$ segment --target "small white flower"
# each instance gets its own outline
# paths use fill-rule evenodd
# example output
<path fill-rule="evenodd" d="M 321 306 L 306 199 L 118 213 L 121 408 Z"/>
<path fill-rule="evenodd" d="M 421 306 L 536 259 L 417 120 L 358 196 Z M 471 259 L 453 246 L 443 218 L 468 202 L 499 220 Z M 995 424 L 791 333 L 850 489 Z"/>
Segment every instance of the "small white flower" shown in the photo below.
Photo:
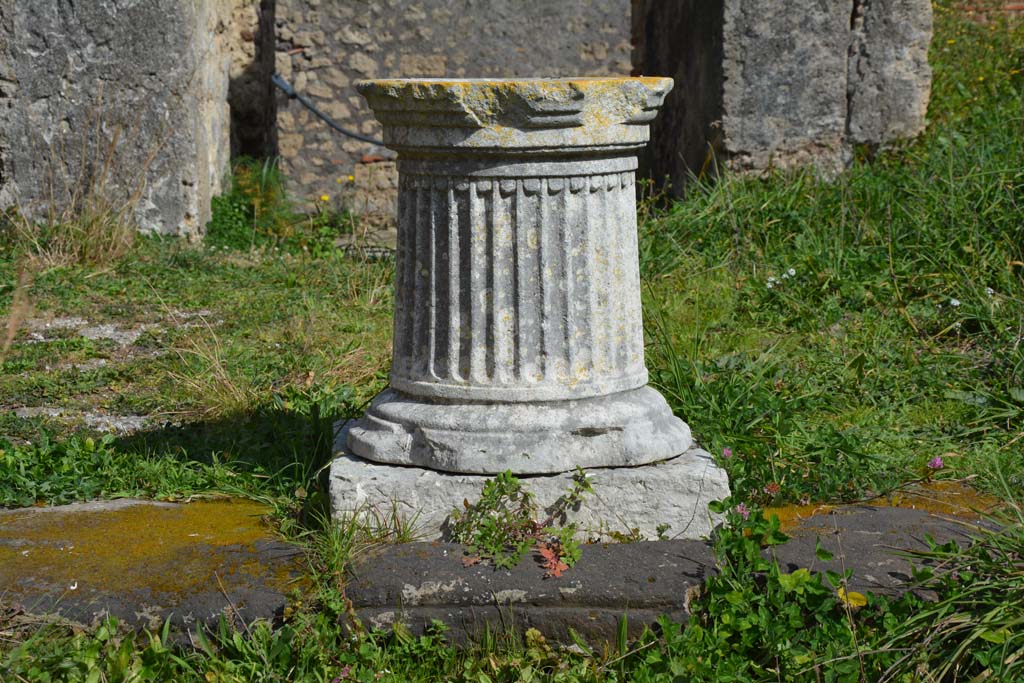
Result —
<path fill-rule="evenodd" d="M 955 308 L 960 306 L 961 302 L 957 299 L 955 298 L 951 298 L 949 302 L 950 306 Z"/>
<path fill-rule="evenodd" d="M 795 277 L 796 273 L 796 272 L 794 268 L 790 268 L 786 271 L 790 278 L 791 277 Z"/>
<path fill-rule="evenodd" d="M 769 280 L 766 285 L 766 286 L 768 289 L 772 289 L 774 286 L 774 282 L 771 280 Z"/>
<path fill-rule="evenodd" d="M 77 590 L 78 586 L 78 582 L 76 581 L 69 586 L 69 590 L 72 591 Z"/>
<path fill-rule="evenodd" d="M 994 296 L 995 292 L 995 290 L 994 289 L 990 287 L 986 287 L 985 290 L 986 295 L 990 297 Z"/>

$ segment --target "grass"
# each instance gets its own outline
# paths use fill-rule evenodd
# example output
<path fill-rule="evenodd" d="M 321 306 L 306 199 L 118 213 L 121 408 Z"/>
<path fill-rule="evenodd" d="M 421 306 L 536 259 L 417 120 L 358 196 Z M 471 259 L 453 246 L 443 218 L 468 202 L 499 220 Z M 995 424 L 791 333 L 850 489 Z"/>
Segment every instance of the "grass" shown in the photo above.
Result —
<path fill-rule="evenodd" d="M 654 381 L 730 474 L 734 499 L 755 512 L 746 520 L 734 508 L 715 549 L 726 570 L 708 586 L 689 629 L 665 623 L 639 641 L 574 653 L 557 651 L 532 632 L 523 639 L 489 638 L 469 652 L 450 649 L 439 632 L 422 637 L 352 631 L 341 582 L 352 553 L 365 545 L 410 536 L 409 524 L 383 516 L 373 525 L 325 526 L 319 472 L 329 457 L 332 422 L 356 414 L 386 382 L 391 321 L 390 264 L 352 259 L 324 246 L 317 224 L 296 226 L 286 203 L 269 199 L 279 188 L 272 166 L 245 164 L 219 206 L 211 243 L 201 247 L 155 238 L 137 239 L 121 253 L 42 262 L 37 243 L 10 233 L 0 250 L 0 309 L 9 321 L 0 357 L 0 407 L 60 406 L 70 413 L 58 418 L 0 413 L 0 506 L 132 495 L 177 499 L 228 492 L 274 503 L 284 534 L 307 546 L 317 591 L 297 599 L 283 623 L 215 633 L 195 648 L 175 647 L 163 635 L 132 636 L 115 627 L 82 633 L 11 612 L 0 615 L 0 679 L 86 680 L 100 670 L 105 680 L 354 680 L 809 680 L 902 680 L 1011 680 L 1019 674 L 1020 601 L 1002 599 L 1020 592 L 1021 519 L 1008 518 L 1004 534 L 984 535 L 973 555 L 936 547 L 934 558 L 946 570 L 924 578 L 940 598 L 933 604 L 875 599 L 855 608 L 837 596 L 842 577 L 795 576 L 759 559 L 778 532 L 755 508 L 787 502 L 857 500 L 927 477 L 970 478 L 974 486 L 1009 500 L 1024 484 L 1024 28 L 967 23 L 940 2 L 932 58 L 934 79 L 929 129 L 921 138 L 882 152 L 860 150 L 850 171 L 831 183 L 804 173 L 697 181 L 685 200 L 643 206 L 641 244 L 649 366 Z M 146 416 L 150 426 L 135 435 L 103 438 L 74 417 L 95 414 Z M 43 321 L 74 317 L 141 334 L 131 342 L 41 326 Z M 926 465 L 937 455 L 945 466 L 935 474 Z"/>
<path fill-rule="evenodd" d="M 647 284 L 645 305 L 652 338 L 648 364 L 678 413 L 688 417 L 702 442 L 718 454 L 728 446 L 736 455 L 725 464 L 739 498 L 763 504 L 805 500 L 855 499 L 915 478 L 930 459 L 941 454 L 956 475 L 977 477 L 979 487 L 997 490 L 992 467 L 998 462 L 1017 486 L 1024 481 L 1018 445 L 1024 429 L 1024 346 L 1024 125 L 1021 106 L 1023 48 L 1020 31 L 958 22 L 940 5 L 933 61 L 935 81 L 929 131 L 923 138 L 868 161 L 862 157 L 834 184 L 803 174 L 754 179 L 730 177 L 698 188 L 687 200 L 658 211 L 643 225 L 642 258 Z"/>

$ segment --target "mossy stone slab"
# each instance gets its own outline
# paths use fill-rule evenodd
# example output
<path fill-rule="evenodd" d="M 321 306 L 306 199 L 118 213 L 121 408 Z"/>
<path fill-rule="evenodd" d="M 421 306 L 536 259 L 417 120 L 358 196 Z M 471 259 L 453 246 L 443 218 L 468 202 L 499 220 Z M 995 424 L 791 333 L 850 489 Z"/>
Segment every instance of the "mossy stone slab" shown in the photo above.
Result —
<path fill-rule="evenodd" d="M 301 584 L 298 548 L 279 540 L 264 520 L 270 509 L 254 502 L 226 500 L 180 504 L 130 500 L 118 500 L 0 511 L 0 603 L 14 604 L 29 613 L 54 614 L 85 624 L 94 623 L 107 614 L 140 627 L 158 628 L 168 617 L 178 629 L 216 621 L 224 614 L 248 622 L 259 617 L 271 618 L 284 609 L 287 594 Z"/>

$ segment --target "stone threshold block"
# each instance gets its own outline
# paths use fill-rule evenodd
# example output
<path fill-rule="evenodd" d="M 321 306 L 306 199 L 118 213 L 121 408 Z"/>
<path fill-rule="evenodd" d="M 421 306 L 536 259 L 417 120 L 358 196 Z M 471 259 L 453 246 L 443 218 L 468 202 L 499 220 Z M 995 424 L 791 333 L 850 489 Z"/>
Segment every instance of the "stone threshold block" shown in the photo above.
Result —
<path fill-rule="evenodd" d="M 692 447 L 673 459 L 641 466 L 585 469 L 595 492 L 585 495 L 579 509 L 568 511 L 566 523 L 575 522 L 581 539 L 609 539 L 614 534 L 638 535 L 649 540 L 659 538 L 658 527 L 667 525 L 663 535 L 672 538 L 697 539 L 707 537 L 720 520 L 706 509 L 709 502 L 729 496 L 728 477 L 705 450 Z M 478 500 L 489 475 L 449 473 L 425 468 L 376 463 L 359 457 L 347 448 L 349 422 L 339 430 L 335 445 L 336 457 L 329 470 L 329 490 L 333 514 L 337 517 L 358 513 L 370 518 L 390 515 L 393 510 L 415 526 L 424 540 L 445 540 L 450 513 L 465 500 L 472 502 Z M 548 510 L 572 487 L 574 472 L 521 477 L 524 488 L 535 496 L 540 509 Z"/>
<path fill-rule="evenodd" d="M 365 557 L 355 568 L 353 579 L 346 589 L 361 622 L 371 629 L 389 629 L 399 623 L 420 634 L 436 620 L 448 625 L 447 638 L 459 644 L 481 639 L 488 627 L 493 635 L 535 629 L 556 642 L 572 643 L 572 631 L 591 643 L 614 642 L 621 620 L 625 617 L 629 637 L 636 638 L 663 615 L 683 624 L 689 619 L 690 603 L 707 579 L 718 571 L 709 544 L 694 540 L 622 544 L 584 545 L 581 560 L 560 579 L 543 579 L 544 570 L 529 557 L 511 570 L 495 570 L 491 565 L 462 566 L 463 546 L 456 544 L 410 544 L 387 547 Z"/>
<path fill-rule="evenodd" d="M 591 646 L 616 642 L 619 626 L 624 616 L 631 639 L 639 635 L 644 626 L 653 626 L 661 615 L 684 625 L 693 613 L 692 602 L 718 569 L 710 542 L 699 540 L 672 540 L 620 544 L 584 544 L 580 560 L 559 578 L 545 578 L 545 571 L 531 555 L 512 569 L 496 569 L 488 564 L 462 565 L 465 547 L 459 544 L 415 543 L 380 547 L 358 559 L 345 590 L 360 620 L 369 628 L 389 629 L 400 623 L 419 635 L 437 619 L 447 626 L 446 638 L 457 643 L 479 642 L 486 630 L 493 634 L 520 633 L 533 627 L 551 641 L 569 645 L 575 642 L 571 631 L 583 637 Z M 774 555 L 784 573 L 804 568 L 816 573 L 851 571 L 848 590 L 896 597 L 910 590 L 926 600 L 929 596 L 912 582 L 913 566 L 922 563 L 904 552 L 927 549 L 926 536 L 940 543 L 955 541 L 962 547 L 970 544 L 975 522 L 971 517 L 951 518 L 918 510 L 854 505 L 814 513 L 786 529 L 790 541 L 764 551 L 766 559 Z M 817 558 L 818 543 L 834 555 L 828 562 Z"/>

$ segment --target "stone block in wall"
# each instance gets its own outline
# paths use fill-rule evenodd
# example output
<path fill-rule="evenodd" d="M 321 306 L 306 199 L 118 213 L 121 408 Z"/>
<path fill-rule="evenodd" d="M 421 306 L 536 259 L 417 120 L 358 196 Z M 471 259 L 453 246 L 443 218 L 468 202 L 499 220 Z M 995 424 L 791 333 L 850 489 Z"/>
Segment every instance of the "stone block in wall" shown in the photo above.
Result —
<path fill-rule="evenodd" d="M 142 230 L 198 236 L 209 218 L 211 196 L 218 192 L 229 161 L 231 124 L 228 101 L 230 78 L 230 12 L 246 0 L 218 3 L 189 0 L 139 0 L 129 3 L 102 1 L 75 3 L 59 0 L 0 0 L 0 97 L 0 203 L 17 206 L 29 217 L 45 218 L 90 193 L 115 205 L 130 201 Z"/>
<path fill-rule="evenodd" d="M 725 0 L 723 16 L 723 107 L 721 121 L 723 148 L 731 167 L 740 170 L 756 170 L 772 167 L 788 168 L 812 163 L 829 172 L 836 172 L 843 167 L 843 141 L 846 112 L 846 67 L 849 42 L 850 8 L 843 2 L 793 2 L 753 0 Z"/>
<path fill-rule="evenodd" d="M 677 192 L 691 175 L 722 167 L 741 172 L 761 172 L 768 169 L 813 166 L 830 176 L 842 170 L 849 161 L 851 144 L 883 145 L 922 131 L 931 78 L 926 57 L 931 35 L 932 10 L 928 0 L 853 0 L 791 3 L 774 0 L 634 0 L 637 69 L 646 74 L 673 76 L 677 83 L 652 131 L 653 151 L 650 161 L 655 178 L 668 178 Z"/>
<path fill-rule="evenodd" d="M 277 72 L 344 127 L 379 138 L 381 129 L 353 85 L 359 79 L 385 77 L 484 77 L 600 75 L 629 75 L 631 67 L 630 0 L 560 0 L 554 3 L 531 0 L 330 0 L 277 0 Z M 394 164 L 371 164 L 372 168 L 360 168 L 359 160 L 367 155 L 388 158 L 388 151 L 341 136 L 296 103 L 280 96 L 276 106 L 280 162 L 291 192 L 297 199 L 312 202 L 324 194 L 337 195 L 337 179 L 357 176 L 349 194 L 358 206 L 370 207 L 372 223 L 393 222 L 394 175 L 383 190 L 377 178 Z"/>
<path fill-rule="evenodd" d="M 848 96 L 848 136 L 851 143 L 880 144 L 896 139 L 912 137 L 924 129 L 930 93 L 931 72 L 928 60 L 928 52 L 933 30 L 931 0 L 857 0 L 853 16 L 852 39 L 849 53 Z"/>

